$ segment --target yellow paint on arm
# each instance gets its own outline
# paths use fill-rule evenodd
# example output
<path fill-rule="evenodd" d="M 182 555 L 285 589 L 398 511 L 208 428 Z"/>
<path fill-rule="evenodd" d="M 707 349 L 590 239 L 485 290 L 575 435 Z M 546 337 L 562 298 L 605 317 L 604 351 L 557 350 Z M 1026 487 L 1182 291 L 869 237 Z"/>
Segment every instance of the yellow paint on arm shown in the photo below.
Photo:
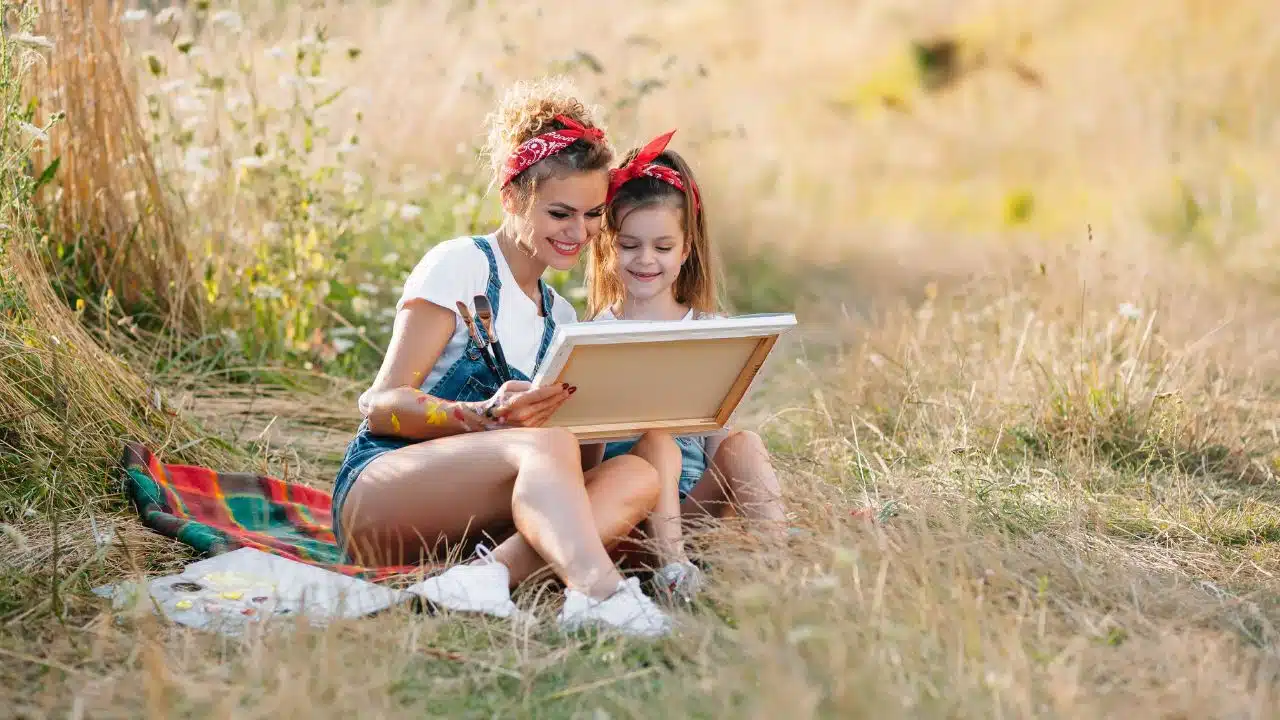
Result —
<path fill-rule="evenodd" d="M 390 417 L 391 425 L 394 432 L 399 433 L 401 430 L 401 426 L 398 417 L 395 413 L 392 413 Z"/>
<path fill-rule="evenodd" d="M 431 425 L 435 426 L 444 425 L 448 419 L 448 414 L 443 408 L 440 402 L 430 402 L 426 404 L 426 421 Z"/>

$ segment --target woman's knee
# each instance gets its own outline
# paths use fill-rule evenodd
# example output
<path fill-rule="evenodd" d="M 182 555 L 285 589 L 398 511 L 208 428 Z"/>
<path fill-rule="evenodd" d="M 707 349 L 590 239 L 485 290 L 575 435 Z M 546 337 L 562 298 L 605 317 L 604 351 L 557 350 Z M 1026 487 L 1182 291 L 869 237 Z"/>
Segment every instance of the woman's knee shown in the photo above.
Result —
<path fill-rule="evenodd" d="M 553 461 L 569 463 L 576 467 L 580 467 L 581 453 L 579 441 L 569 429 L 554 427 L 552 428 L 529 428 L 525 430 L 528 438 L 527 451 L 536 456 L 552 459 Z"/>

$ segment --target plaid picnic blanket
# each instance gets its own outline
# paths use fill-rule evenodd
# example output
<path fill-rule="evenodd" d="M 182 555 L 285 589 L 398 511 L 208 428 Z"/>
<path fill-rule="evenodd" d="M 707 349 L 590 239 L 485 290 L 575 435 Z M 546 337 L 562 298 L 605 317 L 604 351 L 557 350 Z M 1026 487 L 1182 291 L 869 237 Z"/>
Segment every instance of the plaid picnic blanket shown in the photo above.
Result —
<path fill-rule="evenodd" d="M 171 537 L 206 555 L 216 555 L 246 546 L 367 580 L 379 580 L 420 569 L 415 567 L 365 567 L 350 564 L 336 542 L 332 528 L 330 495 L 320 490 L 266 476 L 245 472 L 218 472 L 204 467 L 161 463 L 148 448 L 136 443 L 126 443 L 122 463 L 125 489 L 145 525 L 163 535 Z"/>

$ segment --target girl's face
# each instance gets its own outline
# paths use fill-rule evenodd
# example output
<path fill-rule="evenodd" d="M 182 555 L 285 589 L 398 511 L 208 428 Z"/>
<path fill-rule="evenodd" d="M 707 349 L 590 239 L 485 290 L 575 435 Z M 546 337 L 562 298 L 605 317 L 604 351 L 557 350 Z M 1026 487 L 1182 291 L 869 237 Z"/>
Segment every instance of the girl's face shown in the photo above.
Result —
<path fill-rule="evenodd" d="M 684 237 L 679 210 L 665 204 L 632 210 L 624 216 L 616 238 L 614 268 L 629 295 L 639 300 L 646 300 L 672 292 L 682 265 L 689 253 Z"/>
<path fill-rule="evenodd" d="M 549 177 L 537 183 L 534 201 L 529 211 L 518 215 L 518 236 L 532 247 L 534 256 L 556 270 L 569 270 L 575 266 L 583 249 L 600 233 L 608 182 L 607 172 L 603 170 L 592 172 L 580 172 L 560 177 Z M 517 209 L 509 205 L 507 209 L 511 213 Z"/>

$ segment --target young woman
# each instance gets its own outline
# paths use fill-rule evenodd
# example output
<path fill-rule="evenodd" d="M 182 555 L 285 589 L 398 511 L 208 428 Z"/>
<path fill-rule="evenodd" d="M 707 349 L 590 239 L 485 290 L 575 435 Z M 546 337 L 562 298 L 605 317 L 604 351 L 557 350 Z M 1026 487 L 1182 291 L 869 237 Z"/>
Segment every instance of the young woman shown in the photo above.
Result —
<path fill-rule="evenodd" d="M 589 314 L 593 320 L 694 321 L 719 315 L 716 287 L 716 271 L 707 230 L 706 215 L 692 170 L 681 156 L 666 148 L 674 130 L 629 153 L 620 167 L 612 172 L 603 232 L 594 245 L 588 275 Z M 751 431 L 728 431 L 704 437 L 677 437 L 678 449 L 669 443 L 608 443 L 601 454 L 606 461 L 631 454 L 645 458 L 657 469 L 663 481 L 663 490 L 648 523 L 660 566 L 655 577 L 665 591 L 689 599 L 701 584 L 701 573 L 688 561 L 683 545 L 681 516 L 741 514 L 766 526 L 781 536 L 787 529 L 779 482 L 760 437 Z"/>
<path fill-rule="evenodd" d="M 394 564 L 433 550 L 437 544 L 466 542 L 483 532 L 509 535 L 490 552 L 481 545 L 473 562 L 457 565 L 413 588 L 430 602 L 454 610 L 509 617 L 516 611 L 509 590 L 547 564 L 567 586 L 559 623 L 568 630 L 592 624 L 643 636 L 667 633 L 671 621 L 640 590 L 637 579 L 623 580 L 608 550 L 649 513 L 660 487 L 655 469 L 638 456 L 611 458 L 586 471 L 578 441 L 567 431 L 540 427 L 576 388 L 556 386 L 534 390 L 528 380 L 537 372 L 557 324 L 577 321 L 575 309 L 540 279 L 547 268 L 570 269 L 600 228 L 612 151 L 588 111 L 561 83 L 545 82 L 515 85 L 490 119 L 489 149 L 505 215 L 499 229 L 485 236 L 453 238 L 430 249 L 405 281 L 388 350 L 376 379 L 359 400 L 364 418 L 335 482 L 335 531 L 353 559 L 364 564 Z M 516 379 L 502 383 L 485 362 L 457 306 L 460 301 L 473 313 L 476 295 L 486 295 L 493 312 L 492 328 Z"/>

